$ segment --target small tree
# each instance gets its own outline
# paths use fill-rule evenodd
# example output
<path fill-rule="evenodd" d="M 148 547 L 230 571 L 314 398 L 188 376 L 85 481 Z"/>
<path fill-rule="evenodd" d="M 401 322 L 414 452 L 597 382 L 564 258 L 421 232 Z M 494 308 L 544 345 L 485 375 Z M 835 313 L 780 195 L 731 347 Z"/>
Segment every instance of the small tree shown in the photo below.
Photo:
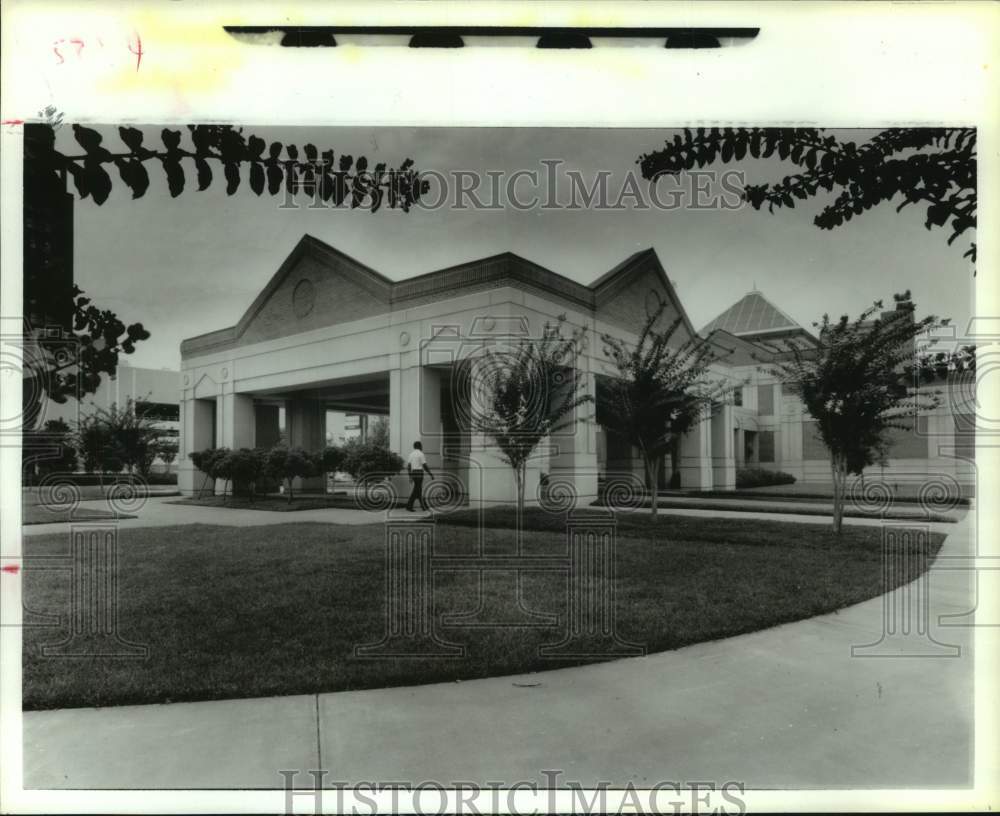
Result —
<path fill-rule="evenodd" d="M 95 416 L 91 415 L 81 419 L 73 436 L 73 443 L 77 450 L 85 472 L 102 474 L 112 467 L 110 461 L 113 451 L 111 440 L 110 429 Z"/>
<path fill-rule="evenodd" d="M 30 481 L 34 476 L 55 473 L 73 473 L 77 467 L 77 455 L 74 438 L 69 425 L 62 419 L 47 420 L 40 431 L 24 431 L 22 458 L 25 478 Z M 52 448 L 56 449 L 53 455 Z"/>
<path fill-rule="evenodd" d="M 157 445 L 157 454 L 164 463 L 166 467 L 166 471 L 169 475 L 172 463 L 175 461 L 178 451 L 178 443 L 176 439 L 161 439 Z"/>
<path fill-rule="evenodd" d="M 838 535 L 841 530 L 848 474 L 860 475 L 864 468 L 886 458 L 890 447 L 889 432 L 894 429 L 912 430 L 917 411 L 935 407 L 941 401 L 936 393 L 917 393 L 913 388 L 912 370 L 905 365 L 913 361 L 914 341 L 917 336 L 948 323 L 931 316 L 914 321 L 912 305 L 903 300 L 892 313 L 879 317 L 883 303 L 877 302 L 852 322 L 845 314 L 835 323 L 826 314 L 819 325 L 820 341 L 818 349 L 800 349 L 788 343 L 788 359 L 775 364 L 774 373 L 796 393 L 817 423 L 820 438 L 829 452 L 833 485 L 833 528 Z"/>
<path fill-rule="evenodd" d="M 96 407 L 93 413 L 80 420 L 75 438 L 82 458 L 88 471 L 98 467 L 102 472 L 119 472 L 125 468 L 130 473 L 146 473 L 161 434 L 153 421 L 136 412 L 134 402 L 130 397 L 122 409 L 115 402 L 107 409 Z"/>
<path fill-rule="evenodd" d="M 295 478 L 307 478 L 315 476 L 320 472 L 320 467 L 313 456 L 301 448 L 288 449 L 283 446 L 276 446 L 267 452 L 265 459 L 265 471 L 273 477 L 287 483 L 287 500 L 290 504 L 293 499 L 293 482 Z"/>
<path fill-rule="evenodd" d="M 501 458 L 514 470 L 518 517 L 523 517 L 527 463 L 538 444 L 551 433 L 572 426 L 578 421 L 575 414 L 577 408 L 593 399 L 589 394 L 579 394 L 582 383 L 575 366 L 579 356 L 582 331 L 577 330 L 569 337 L 563 337 L 562 332 L 565 316 L 560 316 L 556 324 L 545 323 L 541 339 L 522 339 L 511 353 L 487 348 L 480 362 L 483 374 L 484 400 L 473 412 L 472 428 L 493 440 L 499 449 Z"/>
<path fill-rule="evenodd" d="M 218 450 L 216 457 L 211 460 L 212 474 L 215 479 L 223 481 L 223 501 L 225 503 L 228 492 L 229 484 L 233 480 L 234 468 L 234 452 L 227 448 L 223 448 Z"/>
<path fill-rule="evenodd" d="M 381 474 L 385 476 L 397 473 L 402 469 L 405 461 L 396 453 L 377 441 L 370 440 L 352 439 L 341 448 L 341 468 L 355 479 L 360 480 L 372 474 Z"/>
<path fill-rule="evenodd" d="M 320 457 L 322 465 L 322 471 L 327 474 L 334 474 L 343 469 L 345 456 L 343 448 L 336 446 L 327 446 Z"/>
<path fill-rule="evenodd" d="M 208 479 L 214 480 L 219 477 L 217 465 L 220 460 L 229 452 L 227 448 L 208 448 L 203 450 L 192 452 L 190 457 L 195 467 L 205 475 L 202 486 L 199 491 L 199 498 L 208 484 Z"/>
<path fill-rule="evenodd" d="M 245 491 L 251 502 L 254 503 L 257 483 L 261 476 L 265 473 L 266 461 L 266 452 L 258 449 L 242 448 L 231 453 L 228 458 L 227 467 L 229 475 L 233 482 L 233 489 L 234 495 L 241 489 Z"/>
<path fill-rule="evenodd" d="M 696 337 L 674 345 L 673 340 L 683 320 L 679 317 L 664 328 L 656 328 L 668 304 L 662 301 L 658 308 L 650 313 L 634 345 L 610 335 L 602 335 L 602 340 L 616 370 L 615 375 L 601 383 L 601 402 L 605 424 L 637 448 L 642 456 L 651 495 L 651 515 L 656 516 L 658 476 L 665 455 L 675 449 L 683 434 L 709 417 L 713 402 L 723 398 L 733 389 L 723 380 L 711 381 L 708 376 L 709 367 L 718 357 L 716 350 L 705 339 Z"/>
<path fill-rule="evenodd" d="M 390 431 L 388 417 L 381 416 L 376 418 L 369 423 L 366 439 L 370 444 L 387 449 L 390 449 Z"/>

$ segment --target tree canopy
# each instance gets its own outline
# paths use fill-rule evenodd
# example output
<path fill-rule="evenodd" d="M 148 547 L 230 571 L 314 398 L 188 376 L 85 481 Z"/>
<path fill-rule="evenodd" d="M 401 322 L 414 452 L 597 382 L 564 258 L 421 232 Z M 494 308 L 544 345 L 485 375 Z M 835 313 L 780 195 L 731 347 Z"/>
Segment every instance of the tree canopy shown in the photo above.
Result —
<path fill-rule="evenodd" d="M 668 304 L 664 301 L 648 315 L 635 345 L 609 334 L 601 335 L 605 349 L 615 368 L 614 375 L 600 380 L 599 389 L 603 423 L 640 450 L 645 465 L 648 487 L 651 492 L 651 514 L 656 515 L 656 494 L 660 464 L 668 453 L 675 452 L 681 436 L 709 416 L 713 402 L 723 399 L 733 388 L 723 379 L 712 380 L 708 368 L 721 356 L 705 338 L 695 337 L 683 342 L 675 341 L 675 335 L 684 322 L 681 317 L 662 327 L 661 318 Z"/>
<path fill-rule="evenodd" d="M 816 420 L 819 437 L 829 452 L 834 493 L 834 530 L 840 532 L 848 475 L 861 475 L 864 468 L 886 458 L 890 452 L 892 429 L 913 431 L 918 411 L 931 409 L 940 403 L 936 392 L 916 391 L 912 374 L 915 337 L 947 323 L 931 315 L 916 321 L 909 299 L 897 300 L 895 310 L 883 313 L 883 302 L 877 302 L 852 321 L 845 315 L 834 321 L 825 314 L 819 326 L 819 343 L 816 348 L 804 349 L 789 343 L 785 359 L 774 363 L 773 373 L 799 396 L 810 415 Z"/>
<path fill-rule="evenodd" d="M 584 384 L 575 367 L 580 351 L 581 330 L 567 336 L 561 335 L 566 316 L 561 316 L 555 324 L 546 323 L 540 338 L 522 339 L 512 348 L 497 349 L 486 348 L 481 358 L 475 362 L 483 397 L 472 411 L 472 430 L 487 436 L 496 444 L 500 458 L 514 470 L 519 518 L 523 511 L 527 463 L 540 442 L 551 434 L 569 427 L 579 421 L 575 414 L 578 407 L 592 400 L 591 395 L 579 393 Z"/>

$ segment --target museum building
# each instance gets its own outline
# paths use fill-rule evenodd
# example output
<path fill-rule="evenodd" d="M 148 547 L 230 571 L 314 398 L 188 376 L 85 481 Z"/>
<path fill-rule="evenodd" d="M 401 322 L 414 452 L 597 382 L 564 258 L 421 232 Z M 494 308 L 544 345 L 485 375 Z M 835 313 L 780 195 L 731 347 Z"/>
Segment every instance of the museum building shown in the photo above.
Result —
<path fill-rule="evenodd" d="M 305 235 L 235 325 L 187 339 L 181 345 L 179 489 L 189 495 L 204 482 L 189 454 L 208 447 L 269 447 L 280 442 L 318 452 L 327 444 L 327 412 L 388 418 L 390 447 L 405 456 L 415 440 L 421 440 L 431 469 L 450 481 L 473 506 L 509 503 L 516 497 L 513 475 L 489 440 L 475 430 L 469 414 L 484 399 L 481 360 L 484 348 L 502 348 L 541 334 L 544 325 L 565 316 L 568 328 L 582 329 L 582 351 L 575 364 L 585 392 L 595 399 L 579 408 L 579 422 L 547 439 L 529 466 L 526 498 L 533 503 L 543 474 L 571 485 L 582 503 L 596 498 L 599 482 L 613 473 L 643 473 L 636 451 L 601 425 L 600 379 L 614 374 L 600 338 L 604 333 L 633 342 L 647 315 L 665 301 L 664 325 L 680 319 L 677 343 L 704 336 L 720 350 L 712 373 L 737 385 L 734 395 L 688 432 L 665 463 L 660 484 L 695 490 L 735 490 L 737 468 L 755 467 L 783 470 L 802 482 L 829 482 L 829 461 L 798 398 L 778 383 L 766 364 L 790 342 L 811 345 L 819 341 L 755 290 L 747 294 L 697 333 L 653 249 L 637 252 L 586 286 L 509 252 L 396 282 L 310 235 Z M 947 399 L 893 447 L 894 457 L 880 472 L 886 478 L 915 478 L 934 469 L 962 482 L 974 481 L 970 435 Z M 305 488 L 322 489 L 323 482 L 306 480 Z"/>

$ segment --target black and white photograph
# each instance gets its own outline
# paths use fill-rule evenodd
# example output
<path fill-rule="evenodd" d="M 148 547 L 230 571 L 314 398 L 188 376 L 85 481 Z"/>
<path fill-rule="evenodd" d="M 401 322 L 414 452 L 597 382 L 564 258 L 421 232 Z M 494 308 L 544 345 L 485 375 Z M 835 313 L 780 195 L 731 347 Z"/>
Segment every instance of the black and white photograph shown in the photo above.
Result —
<path fill-rule="evenodd" d="M 162 115 L 85 115 L 56 96 L 26 113 L 4 109 L 4 214 L 4 242 L 19 242 L 16 268 L 4 253 L 3 380 L 2 718 L 7 812 L 64 811 L 86 793 L 89 811 L 249 810 L 292 813 L 744 812 L 828 807 L 988 809 L 995 801 L 995 670 L 994 443 L 996 221 L 979 226 L 978 194 L 997 119 L 829 115 L 729 120 L 660 112 L 658 122 L 467 122 L 432 116 L 395 124 L 319 112 L 303 124 L 285 115 L 207 116 L 184 103 L 185 78 Z M 374 52 L 480 59 L 507 46 L 524 54 L 682 53 L 722 58 L 756 46 L 759 29 L 739 26 L 398 27 L 251 25 L 237 15 L 219 36 L 250 53 L 345 59 Z M 155 34 L 125 27 L 122 42 L 69 32 L 46 55 L 59 68 L 124 45 L 132 81 L 165 93 Z"/>

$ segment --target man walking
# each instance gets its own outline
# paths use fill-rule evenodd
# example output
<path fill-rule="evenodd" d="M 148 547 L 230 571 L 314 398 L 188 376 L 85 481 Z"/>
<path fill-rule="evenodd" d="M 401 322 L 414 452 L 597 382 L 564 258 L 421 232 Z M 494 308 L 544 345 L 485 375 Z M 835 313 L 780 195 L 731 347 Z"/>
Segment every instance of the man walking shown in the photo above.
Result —
<path fill-rule="evenodd" d="M 425 456 L 422 450 L 422 445 L 421 441 L 415 441 L 407 462 L 407 470 L 412 483 L 412 490 L 406 507 L 407 511 L 413 512 L 415 501 L 419 500 L 421 508 L 425 512 L 429 511 L 423 499 L 422 488 L 424 471 L 430 478 L 434 478 L 427 464 Z"/>

